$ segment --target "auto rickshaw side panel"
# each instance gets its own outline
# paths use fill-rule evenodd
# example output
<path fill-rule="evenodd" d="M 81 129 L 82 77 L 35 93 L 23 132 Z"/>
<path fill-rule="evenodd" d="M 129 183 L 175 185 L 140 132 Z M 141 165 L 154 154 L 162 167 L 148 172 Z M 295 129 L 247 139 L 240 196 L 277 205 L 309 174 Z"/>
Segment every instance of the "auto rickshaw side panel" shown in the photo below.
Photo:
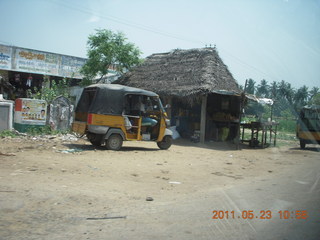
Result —
<path fill-rule="evenodd" d="M 127 130 L 125 124 L 124 117 L 120 115 L 111 115 L 95 114 L 91 113 L 89 114 L 88 115 L 88 125 L 92 125 L 107 126 L 111 128 L 117 128 L 121 129 L 123 133 L 124 133 L 126 138 L 125 140 L 141 140 L 140 128 L 141 124 L 141 118 L 137 118 L 137 123 L 133 125 L 131 130 Z"/>
<path fill-rule="evenodd" d="M 81 135 L 85 134 L 87 126 L 86 122 L 76 121 L 72 123 L 72 131 Z"/>
<path fill-rule="evenodd" d="M 124 120 L 122 116 L 115 115 L 111 115 L 97 114 L 89 113 L 88 116 L 87 123 L 90 125 L 101 125 L 110 127 L 114 127 L 119 128 L 124 127 Z"/>
<path fill-rule="evenodd" d="M 297 122 L 296 135 L 299 140 L 300 140 L 300 144 L 301 148 L 305 148 L 305 144 L 316 143 L 320 144 L 320 106 L 315 105 L 312 105 L 308 106 L 304 106 L 301 110 L 299 118 Z"/>
<path fill-rule="evenodd" d="M 320 132 L 303 131 L 299 130 L 297 135 L 299 139 L 302 139 L 308 141 L 315 141 L 320 142 Z"/>

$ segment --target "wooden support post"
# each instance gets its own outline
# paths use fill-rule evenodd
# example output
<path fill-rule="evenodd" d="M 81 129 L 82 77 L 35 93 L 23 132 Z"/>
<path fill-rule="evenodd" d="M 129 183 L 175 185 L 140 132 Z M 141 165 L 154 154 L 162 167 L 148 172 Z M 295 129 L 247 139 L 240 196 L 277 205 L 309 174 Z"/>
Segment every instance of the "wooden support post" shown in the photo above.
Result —
<path fill-rule="evenodd" d="M 237 140 L 236 149 L 239 150 L 240 150 L 240 129 L 242 118 L 243 111 L 244 107 L 245 99 L 245 94 L 247 86 L 247 78 L 246 80 L 244 90 L 241 95 L 240 102 L 240 109 L 239 120 L 237 128 L 238 128 L 237 130 L 237 134 L 236 138 Z"/>
<path fill-rule="evenodd" d="M 166 108 L 167 115 L 168 113 L 168 118 L 171 119 L 172 117 L 172 97 L 170 96 L 166 98 L 167 102 L 166 104 L 169 104 L 170 106 L 167 110 Z"/>
<path fill-rule="evenodd" d="M 274 140 L 274 146 L 276 146 L 277 130 L 277 126 L 279 125 L 275 125 L 275 130 L 274 135 L 275 133 Z"/>
<path fill-rule="evenodd" d="M 205 96 L 202 96 L 201 113 L 200 128 L 200 142 L 203 143 L 205 142 L 205 138 L 206 122 L 206 114 L 207 110 L 206 112 L 207 106 L 207 95 L 203 95 Z"/>

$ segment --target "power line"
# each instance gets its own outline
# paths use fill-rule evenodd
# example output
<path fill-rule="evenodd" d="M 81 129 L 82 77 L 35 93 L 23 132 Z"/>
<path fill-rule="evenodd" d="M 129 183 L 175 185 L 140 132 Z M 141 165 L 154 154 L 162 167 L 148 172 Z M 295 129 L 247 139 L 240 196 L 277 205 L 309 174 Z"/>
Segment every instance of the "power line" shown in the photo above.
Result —
<path fill-rule="evenodd" d="M 258 68 L 255 67 L 243 61 L 239 58 L 233 55 L 224 49 L 222 48 L 218 48 L 221 49 L 224 53 L 225 51 L 225 54 L 230 56 L 231 57 L 239 63 L 246 67 L 250 68 L 260 73 L 261 74 L 262 74 L 271 78 L 272 79 L 277 78 L 273 76 L 270 76 L 272 75 L 266 73 Z"/>
<path fill-rule="evenodd" d="M 99 17 L 99 18 L 111 21 L 122 24 L 123 25 L 135 28 L 145 31 L 171 38 L 188 42 L 196 43 L 199 44 L 203 45 L 207 44 L 203 42 L 198 40 L 193 40 L 189 38 L 182 36 L 177 35 L 156 29 L 153 27 L 138 23 L 137 23 L 113 16 L 109 14 L 107 15 L 103 14 L 103 15 L 95 11 L 89 10 L 85 7 L 78 4 L 68 4 L 67 2 L 59 0 L 56 0 L 52 2 L 54 2 L 58 5 L 59 5 L 72 10 L 81 12 L 89 15 L 93 15 Z M 266 76 L 268 76 L 272 79 L 276 78 L 272 76 L 271 76 L 260 69 L 245 62 L 239 58 L 230 53 L 226 50 L 222 48 L 218 48 L 221 50 L 227 55 L 229 56 L 244 66 L 248 67 Z"/>
<path fill-rule="evenodd" d="M 118 23 L 131 27 L 150 32 L 168 37 L 173 38 L 180 40 L 191 42 L 204 45 L 204 42 L 197 40 L 192 40 L 188 38 L 170 33 L 160 30 L 154 29 L 156 28 L 152 27 L 138 23 L 132 22 L 133 21 L 130 22 L 124 19 L 119 18 L 111 15 L 102 15 L 99 13 L 88 9 L 82 6 L 78 5 L 76 6 L 75 4 L 71 5 L 61 1 L 57 0 L 55 1 L 55 3 L 64 7 L 90 15 L 93 15 L 103 19 L 109 20 Z"/>

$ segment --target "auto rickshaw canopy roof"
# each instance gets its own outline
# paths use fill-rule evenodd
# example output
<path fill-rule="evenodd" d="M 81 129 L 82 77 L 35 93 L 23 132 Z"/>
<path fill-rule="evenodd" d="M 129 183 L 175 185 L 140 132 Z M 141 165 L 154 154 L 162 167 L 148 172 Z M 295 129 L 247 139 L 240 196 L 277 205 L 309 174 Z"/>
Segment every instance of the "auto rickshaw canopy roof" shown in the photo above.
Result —
<path fill-rule="evenodd" d="M 76 112 L 85 112 L 98 114 L 102 114 L 121 115 L 123 111 L 125 104 L 125 96 L 130 94 L 135 95 L 140 95 L 152 97 L 159 97 L 156 93 L 149 91 L 137 88 L 125 86 L 117 84 L 94 84 L 88 86 L 84 88 L 76 109 Z M 93 94 L 90 96 L 90 92 Z"/>
<path fill-rule="evenodd" d="M 302 110 L 316 110 L 314 111 L 320 110 L 320 105 L 307 105 L 303 107 Z"/>

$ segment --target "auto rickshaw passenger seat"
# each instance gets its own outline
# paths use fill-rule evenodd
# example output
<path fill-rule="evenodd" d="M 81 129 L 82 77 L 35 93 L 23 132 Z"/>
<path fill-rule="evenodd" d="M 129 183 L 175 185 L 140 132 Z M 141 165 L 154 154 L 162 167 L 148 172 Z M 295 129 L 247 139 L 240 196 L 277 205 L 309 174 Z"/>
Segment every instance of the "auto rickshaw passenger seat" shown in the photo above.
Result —
<path fill-rule="evenodd" d="M 141 126 L 152 127 L 154 127 L 158 122 L 157 120 L 147 117 L 143 117 L 142 120 Z"/>

